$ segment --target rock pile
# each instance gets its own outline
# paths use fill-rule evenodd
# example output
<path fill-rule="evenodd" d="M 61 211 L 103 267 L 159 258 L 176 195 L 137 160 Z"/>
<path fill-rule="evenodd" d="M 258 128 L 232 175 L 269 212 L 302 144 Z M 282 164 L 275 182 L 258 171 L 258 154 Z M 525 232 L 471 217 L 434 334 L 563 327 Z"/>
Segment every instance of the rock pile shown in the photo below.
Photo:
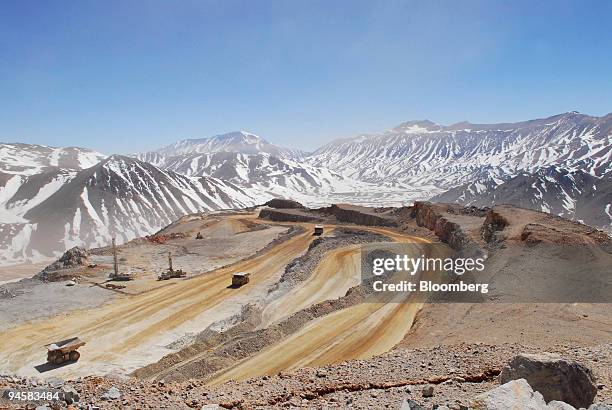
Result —
<path fill-rule="evenodd" d="M 55 386 L 63 391 L 72 391 L 73 404 L 45 402 L 35 403 L 53 408 L 86 409 L 94 408 L 107 409 L 201 409 L 236 408 L 252 409 L 315 408 L 341 408 L 423 410 L 516 409 L 571 410 L 576 408 L 566 402 L 545 400 L 545 395 L 523 378 L 499 385 L 498 375 L 503 366 L 511 367 L 517 351 L 533 352 L 538 350 L 522 345 L 461 344 L 408 350 L 399 349 L 368 359 L 350 361 L 319 368 L 303 368 L 255 378 L 239 382 L 233 381 L 217 386 L 209 386 L 205 380 L 188 380 L 181 382 L 91 376 L 70 381 L 52 378 L 46 380 L 0 375 L 0 390 L 50 387 Z M 608 387 L 612 380 L 612 344 L 605 344 L 597 347 L 579 348 L 574 347 L 555 350 L 567 362 L 575 361 L 592 368 L 599 384 L 596 404 L 584 407 L 590 410 L 612 410 L 612 393 Z M 0 397 L 0 408 L 25 408 L 22 403 L 9 402 Z M 559 374 L 551 373 L 551 381 L 555 381 Z"/>
<path fill-rule="evenodd" d="M 35 276 L 35 277 L 44 281 L 50 281 L 56 279 L 56 272 L 83 266 L 88 264 L 89 252 L 84 248 L 76 246 L 67 251 L 57 260 L 48 266 L 42 271 Z"/>

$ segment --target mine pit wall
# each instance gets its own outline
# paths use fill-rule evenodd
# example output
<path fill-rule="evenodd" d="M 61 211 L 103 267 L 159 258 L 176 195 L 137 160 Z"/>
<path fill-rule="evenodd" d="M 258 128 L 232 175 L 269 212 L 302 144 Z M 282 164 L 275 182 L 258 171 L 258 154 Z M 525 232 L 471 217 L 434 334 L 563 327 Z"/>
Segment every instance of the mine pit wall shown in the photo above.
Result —
<path fill-rule="evenodd" d="M 260 211 L 259 216 L 260 219 L 265 219 L 277 222 L 321 222 L 322 219 L 312 216 L 297 213 L 289 212 L 285 212 L 269 208 L 265 208 Z"/>
<path fill-rule="evenodd" d="M 397 227 L 397 222 L 389 218 L 362 212 L 354 209 L 348 209 L 340 207 L 336 205 L 329 206 L 331 207 L 318 209 L 317 211 L 328 215 L 333 215 L 339 222 L 352 223 L 359 225 L 368 226 Z"/>
<path fill-rule="evenodd" d="M 265 208 L 260 211 L 259 218 L 266 219 L 277 222 L 323 222 L 330 217 L 334 217 L 339 222 L 365 226 L 398 227 L 397 221 L 393 218 L 360 211 L 356 209 L 345 208 L 335 205 L 329 206 L 331 207 L 310 210 L 306 208 L 299 208 L 296 206 L 281 209 Z"/>
<path fill-rule="evenodd" d="M 464 233 L 459 224 L 452 222 L 447 219 L 435 209 L 435 206 L 428 202 L 421 202 L 417 201 L 411 208 L 411 217 L 414 218 L 418 226 L 425 227 L 434 233 L 442 242 L 446 243 L 453 249 L 457 251 L 459 255 L 463 257 L 476 256 L 482 256 L 483 250 L 477 243 L 472 240 Z"/>
<path fill-rule="evenodd" d="M 277 283 L 272 288 L 269 293 L 271 293 L 282 287 L 292 287 L 301 282 L 307 280 L 321 261 L 330 252 L 341 247 L 378 242 L 393 242 L 389 237 L 377 233 L 355 229 L 345 228 L 337 228 L 333 231 L 337 236 L 329 237 L 320 237 L 313 240 L 310 245 L 306 254 L 295 259 L 291 263 L 287 265 L 283 274 Z"/>

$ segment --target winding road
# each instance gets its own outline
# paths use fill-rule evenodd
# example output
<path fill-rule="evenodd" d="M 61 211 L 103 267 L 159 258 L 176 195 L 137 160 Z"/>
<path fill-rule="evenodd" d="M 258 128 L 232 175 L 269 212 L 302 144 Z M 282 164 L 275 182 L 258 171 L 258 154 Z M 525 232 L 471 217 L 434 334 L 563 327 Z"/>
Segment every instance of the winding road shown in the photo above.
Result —
<path fill-rule="evenodd" d="M 230 316 L 242 305 L 277 281 L 288 263 L 305 252 L 312 240 L 311 232 L 313 224 L 302 223 L 306 231 L 278 244 L 259 256 L 208 273 L 139 295 L 123 296 L 97 308 L 70 312 L 57 316 L 16 325 L 0 335 L 1 350 L 0 371 L 27 375 L 39 375 L 35 367 L 44 363 L 46 355 L 43 345 L 77 335 L 88 343 L 80 349 L 81 359 L 78 363 L 51 370 L 46 376 L 74 377 L 113 372 L 126 373 L 156 361 L 171 350 L 164 347 L 187 333 L 200 331 L 210 324 Z M 401 340 L 409 329 L 420 305 L 407 303 L 364 303 L 331 314 L 313 321 L 291 336 L 217 375 L 213 382 L 217 383 L 231 378 L 238 379 L 295 367 L 330 363 L 353 358 L 368 357 L 388 350 Z M 301 309 L 324 300 L 339 297 L 359 280 L 359 248 L 354 246 L 334 250 L 325 257 L 311 277 L 292 290 L 282 299 L 271 303 L 266 309 L 266 322 L 274 323 Z M 397 241 L 417 244 L 428 241 L 385 228 L 359 227 L 389 236 Z M 248 286 L 236 289 L 227 288 L 235 271 L 251 271 L 251 281 Z"/>

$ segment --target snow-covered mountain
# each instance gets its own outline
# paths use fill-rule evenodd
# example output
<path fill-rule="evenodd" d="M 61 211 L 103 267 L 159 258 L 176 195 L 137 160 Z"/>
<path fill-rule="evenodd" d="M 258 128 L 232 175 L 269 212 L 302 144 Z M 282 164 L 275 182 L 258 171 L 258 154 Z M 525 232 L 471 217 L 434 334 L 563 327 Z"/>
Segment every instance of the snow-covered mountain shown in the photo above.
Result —
<path fill-rule="evenodd" d="M 378 191 L 377 186 L 347 177 L 326 167 L 311 166 L 303 161 L 303 152 L 276 146 L 253 134 L 241 131 L 203 139 L 181 141 L 159 150 L 135 155 L 138 159 L 155 165 L 162 169 L 173 171 L 188 176 L 209 176 L 231 182 L 262 196 L 273 196 L 294 198 L 311 205 L 328 203 L 330 195 L 338 198 L 360 191 L 367 192 Z"/>
<path fill-rule="evenodd" d="M 268 154 L 280 158 L 294 159 L 298 160 L 303 158 L 304 152 L 299 150 L 286 148 L 275 145 L 256 135 L 245 131 L 236 131 L 207 138 L 195 139 L 185 139 L 155 151 L 158 154 L 164 157 L 172 157 L 182 155 L 196 154 L 203 153 L 207 154 L 222 153 L 234 153 L 254 155 L 257 154 Z M 147 159 L 154 161 L 154 155 Z"/>
<path fill-rule="evenodd" d="M 190 176 L 213 176 L 265 194 L 295 198 L 312 205 L 341 201 L 373 205 L 398 205 L 450 191 L 446 197 L 454 200 L 491 191 L 516 176 L 543 172 L 553 166 L 561 172 L 583 172 L 597 179 L 612 171 L 612 113 L 601 118 L 570 112 L 546 118 L 514 123 L 488 124 L 473 124 L 466 122 L 445 126 L 428 121 L 409 121 L 381 134 L 367 135 L 334 141 L 302 159 L 292 151 L 275 146 L 250 133 L 238 132 L 201 140 L 186 140 L 151 153 L 139 154 L 138 158 L 166 169 Z M 521 203 L 533 202 L 528 191 Z M 537 209 L 546 209 L 546 204 L 532 205 Z M 551 212 L 562 212 L 552 205 Z"/>
<path fill-rule="evenodd" d="M 612 171 L 598 178 L 581 170 L 568 171 L 555 166 L 551 166 L 532 173 L 523 172 L 499 184 L 492 180 L 485 180 L 475 181 L 452 189 L 430 199 L 437 202 L 454 202 L 466 205 L 485 206 L 492 206 L 496 204 L 509 204 L 550 213 L 612 231 Z"/>
<path fill-rule="evenodd" d="M 19 143 L 0 143 L 0 173 L 8 174 L 31 175 L 37 174 L 56 169 L 60 169 L 66 171 L 76 171 L 90 167 L 107 157 L 100 153 L 87 149 L 74 147 L 60 148 Z"/>
<path fill-rule="evenodd" d="M 20 186 L 16 179 L 24 176 L 14 175 L 0 182 L 0 191 L 3 221 L 0 227 L 0 261 L 5 263 L 39 259 L 56 255 L 73 246 L 80 245 L 89 247 L 107 245 L 114 233 L 120 242 L 152 233 L 186 214 L 202 211 L 250 206 L 256 203 L 259 199 L 231 183 L 208 177 L 190 177 L 159 169 L 153 165 L 131 158 L 114 155 L 103 160 L 92 167 L 77 171 L 65 171 L 56 169 L 28 177 Z"/>
<path fill-rule="evenodd" d="M 73 147 L 65 148 L 59 148 L 18 143 L 0 143 L 0 224 L 25 222 L 24 215 L 27 211 L 44 201 L 76 176 L 77 172 L 92 166 L 106 158 L 104 154 L 86 149 Z M 0 229 L 5 229 L 3 225 Z"/>
<path fill-rule="evenodd" d="M 582 170 L 593 175 L 600 176 L 611 170 L 612 146 L 612 114 L 602 117 L 595 117 L 572 112 L 546 118 L 516 123 L 490 124 L 473 124 L 464 122 L 448 126 L 441 126 L 428 121 L 416 121 L 408 122 L 379 135 L 363 135 L 353 138 L 335 141 L 322 147 L 306 159 L 312 166 L 327 166 L 333 170 L 355 179 L 371 182 L 385 182 L 394 181 L 415 188 L 421 187 L 435 194 L 469 182 L 489 178 L 500 182 L 521 172 L 532 172 L 554 165 L 570 170 Z"/>

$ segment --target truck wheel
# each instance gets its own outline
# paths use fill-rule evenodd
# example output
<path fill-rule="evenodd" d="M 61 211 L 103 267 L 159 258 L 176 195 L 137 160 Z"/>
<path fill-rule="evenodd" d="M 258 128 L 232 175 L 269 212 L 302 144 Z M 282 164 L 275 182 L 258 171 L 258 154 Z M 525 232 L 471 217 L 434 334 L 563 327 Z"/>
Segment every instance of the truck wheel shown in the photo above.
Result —
<path fill-rule="evenodd" d="M 80 353 L 76 351 L 73 351 L 72 353 L 71 351 L 69 357 L 71 361 L 78 361 L 80 357 Z"/>
<path fill-rule="evenodd" d="M 63 355 L 60 354 L 55 357 L 55 364 L 59 365 L 63 363 L 64 361 L 64 359 Z"/>

